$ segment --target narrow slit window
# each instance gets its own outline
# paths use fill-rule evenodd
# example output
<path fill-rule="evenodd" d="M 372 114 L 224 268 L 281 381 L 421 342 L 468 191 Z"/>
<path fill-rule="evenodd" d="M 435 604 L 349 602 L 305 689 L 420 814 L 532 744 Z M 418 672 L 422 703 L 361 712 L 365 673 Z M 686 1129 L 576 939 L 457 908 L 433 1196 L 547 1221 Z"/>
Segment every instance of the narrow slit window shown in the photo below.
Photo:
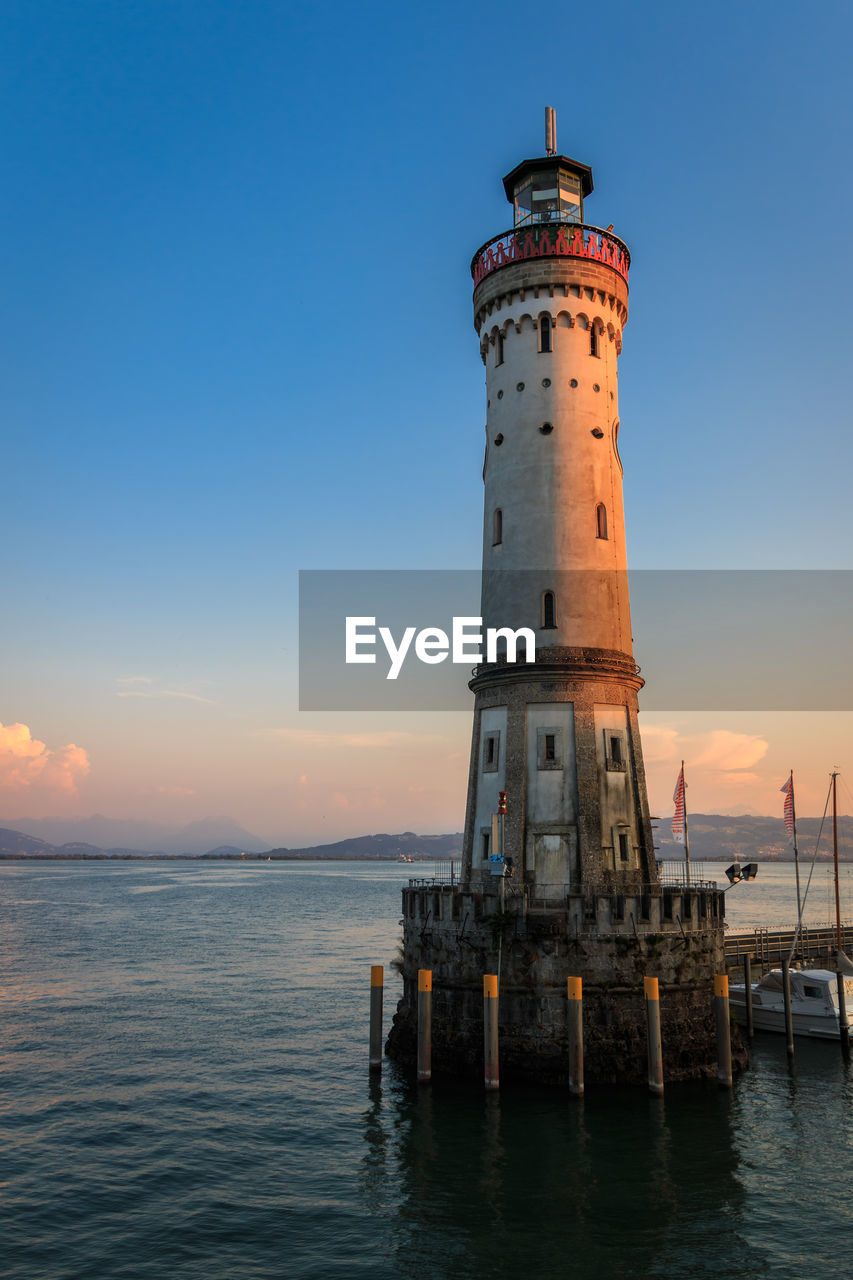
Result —
<path fill-rule="evenodd" d="M 489 855 L 490 834 L 484 831 L 481 835 L 481 839 L 482 859 L 484 863 L 488 863 Z"/>
<path fill-rule="evenodd" d="M 540 352 L 545 353 L 550 353 L 552 349 L 552 321 L 550 315 L 544 315 L 540 317 L 539 325 L 540 347 Z"/>
<path fill-rule="evenodd" d="M 612 762 L 619 767 L 623 764 L 622 747 L 622 742 L 620 737 L 616 736 L 610 736 L 610 753 Z"/>
<path fill-rule="evenodd" d="M 557 625 L 556 620 L 556 600 L 554 591 L 544 591 L 542 599 L 542 625 L 543 629 L 555 629 Z"/>
<path fill-rule="evenodd" d="M 501 366 L 504 362 L 504 340 L 503 335 L 499 333 L 496 339 L 496 366 Z"/>
<path fill-rule="evenodd" d="M 545 734 L 544 755 L 546 762 L 553 762 L 556 758 L 556 753 L 555 734 Z"/>
<path fill-rule="evenodd" d="M 493 514 L 493 545 L 496 546 L 502 544 L 502 509 L 496 508 Z"/>
<path fill-rule="evenodd" d="M 629 861 L 629 856 L 628 835 L 625 833 L 619 833 L 618 837 L 620 862 L 625 862 Z"/>
<path fill-rule="evenodd" d="M 590 355 L 598 357 L 599 355 L 599 332 L 595 323 L 592 323 L 590 327 Z"/>
<path fill-rule="evenodd" d="M 493 737 L 488 737 L 486 741 L 486 764 L 493 764 L 495 759 L 495 741 Z"/>
<path fill-rule="evenodd" d="M 605 505 L 601 503 L 596 506 L 596 535 L 598 539 L 608 540 L 607 513 Z"/>

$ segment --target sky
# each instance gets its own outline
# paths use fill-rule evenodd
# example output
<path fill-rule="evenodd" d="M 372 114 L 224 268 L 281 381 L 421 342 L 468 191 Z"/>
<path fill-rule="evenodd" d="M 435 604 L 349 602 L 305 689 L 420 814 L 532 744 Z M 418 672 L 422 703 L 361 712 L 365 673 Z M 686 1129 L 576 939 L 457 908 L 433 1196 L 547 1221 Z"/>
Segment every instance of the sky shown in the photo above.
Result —
<path fill-rule="evenodd" d="M 738 2 L 707 7 L 619 2 L 594 10 L 521 11 L 517 5 L 164 2 L 7 2 L 0 13 L 2 335 L 3 619 L 0 641 L 0 819 L 101 813 L 179 823 L 225 812 L 273 843 L 298 845 L 380 830 L 457 831 L 463 826 L 471 713 L 308 713 L 297 709 L 297 579 L 300 569 L 476 569 L 481 554 L 484 379 L 471 312 L 470 256 L 512 221 L 500 179 L 524 157 L 542 154 L 544 105 L 556 108 L 558 150 L 592 166 L 595 184 L 585 219 L 614 229 L 632 249 L 630 312 L 620 364 L 620 409 L 629 563 L 637 569 L 849 569 L 853 536 L 848 358 L 851 330 L 849 5 Z M 676 769 L 686 758 L 692 811 L 780 812 L 779 787 L 794 768 L 801 813 L 821 813 L 830 769 L 853 779 L 851 712 L 698 710 L 640 716 L 653 813 L 670 813 Z M 799 636 L 825 624 L 791 601 L 790 626 Z"/>

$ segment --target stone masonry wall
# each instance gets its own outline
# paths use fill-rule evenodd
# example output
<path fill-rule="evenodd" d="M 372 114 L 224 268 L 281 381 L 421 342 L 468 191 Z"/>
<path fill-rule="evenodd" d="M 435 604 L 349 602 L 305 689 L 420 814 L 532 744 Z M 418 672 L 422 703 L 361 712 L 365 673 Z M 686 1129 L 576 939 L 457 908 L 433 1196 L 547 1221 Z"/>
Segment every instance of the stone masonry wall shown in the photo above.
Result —
<path fill-rule="evenodd" d="M 709 889 L 629 897 L 589 895 L 567 898 L 565 911 L 525 912 L 519 902 L 509 900 L 502 909 L 497 895 L 464 892 L 457 886 L 427 886 L 404 889 L 403 993 L 388 1040 L 387 1053 L 405 1063 L 414 1063 L 416 1051 L 417 970 L 424 967 L 433 973 L 432 1062 L 434 1075 L 481 1076 L 483 1060 L 482 977 L 500 971 L 500 1057 L 502 1078 L 565 1083 L 568 1062 L 566 977 L 579 975 L 583 979 L 585 1079 L 589 1083 L 640 1084 L 647 1078 L 643 976 L 659 978 L 665 1081 L 716 1076 L 716 1047 L 713 1008 L 713 974 L 723 972 L 723 894 Z M 746 1061 L 735 1035 L 734 1058 L 741 1067 Z"/>

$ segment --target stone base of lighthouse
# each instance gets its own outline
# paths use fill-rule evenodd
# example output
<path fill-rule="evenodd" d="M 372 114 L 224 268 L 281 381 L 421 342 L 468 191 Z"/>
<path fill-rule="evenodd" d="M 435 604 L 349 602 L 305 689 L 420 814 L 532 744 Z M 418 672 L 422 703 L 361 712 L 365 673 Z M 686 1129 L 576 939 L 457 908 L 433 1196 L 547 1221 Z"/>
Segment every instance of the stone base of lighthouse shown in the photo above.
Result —
<path fill-rule="evenodd" d="M 402 974 L 405 988 L 388 1039 L 386 1053 L 406 1065 L 416 1060 L 418 969 L 432 970 L 432 1074 L 483 1080 L 483 974 L 500 972 L 500 1065 L 502 1081 L 568 1083 L 567 976 L 583 979 L 585 1081 L 589 1084 L 643 1084 L 647 1078 L 644 976 L 659 978 L 665 1082 L 716 1078 L 716 1045 L 713 1006 L 713 974 L 723 972 L 724 896 L 716 888 L 658 889 L 656 893 L 568 895 L 560 909 L 526 910 L 523 898 L 506 886 L 502 907 L 497 881 L 493 891 L 471 892 L 457 886 L 415 885 L 403 891 L 404 930 Z M 746 1065 L 746 1054 L 733 1027 L 733 1057 L 736 1069 Z"/>

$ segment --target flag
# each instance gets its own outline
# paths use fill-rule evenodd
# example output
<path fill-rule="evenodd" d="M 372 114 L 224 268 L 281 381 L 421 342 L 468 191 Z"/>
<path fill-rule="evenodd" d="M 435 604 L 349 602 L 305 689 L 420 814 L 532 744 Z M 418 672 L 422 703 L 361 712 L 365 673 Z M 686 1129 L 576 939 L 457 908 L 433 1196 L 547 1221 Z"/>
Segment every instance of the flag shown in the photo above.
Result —
<path fill-rule="evenodd" d="M 685 844 L 685 793 L 684 768 L 683 763 L 678 777 L 673 798 L 675 803 L 675 810 L 672 822 L 672 832 L 674 840 Z"/>
<path fill-rule="evenodd" d="M 784 819 L 789 840 L 793 842 L 794 836 L 794 799 L 793 776 L 792 771 L 789 778 L 780 790 L 785 794 L 786 798 L 784 802 Z"/>

